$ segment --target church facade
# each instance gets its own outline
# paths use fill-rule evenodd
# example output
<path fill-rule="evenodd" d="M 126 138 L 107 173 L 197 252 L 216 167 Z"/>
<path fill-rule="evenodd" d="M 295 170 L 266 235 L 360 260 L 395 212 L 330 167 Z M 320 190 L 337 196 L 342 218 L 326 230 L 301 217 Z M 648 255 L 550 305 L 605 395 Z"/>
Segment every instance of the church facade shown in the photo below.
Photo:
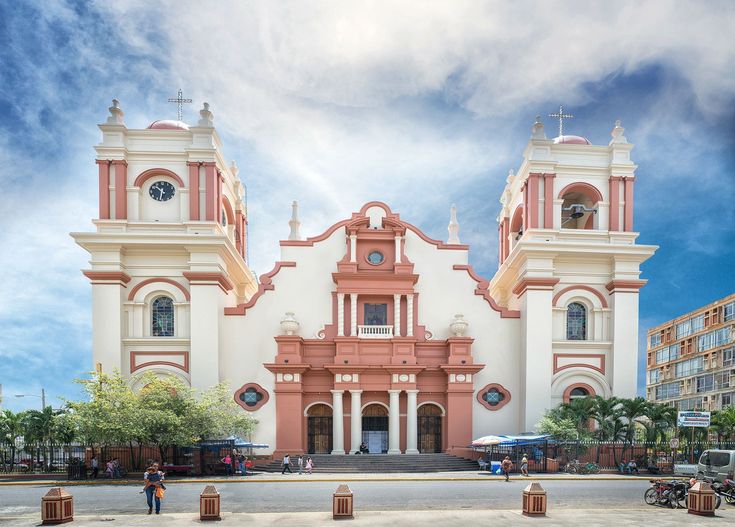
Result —
<path fill-rule="evenodd" d="M 498 218 L 499 269 L 490 280 L 479 276 L 468 262 L 469 247 L 460 243 L 455 210 L 451 210 L 447 241 L 433 240 L 383 202 L 369 202 L 308 240 L 301 237 L 295 202 L 289 239 L 280 241 L 281 257 L 272 270 L 257 279 L 247 265 L 247 212 L 237 166 L 227 163 L 206 102 L 195 127 L 176 121 L 156 121 L 145 129 L 129 129 L 115 100 L 96 149 L 99 178 L 99 215 L 94 232 L 71 234 L 91 255 L 90 268 L 82 271 L 92 284 L 94 362 L 107 372 L 119 369 L 137 387 L 143 372 L 177 376 L 198 390 L 228 380 L 236 402 L 260 421 L 251 440 L 267 444 L 276 458 L 285 453 L 352 453 L 363 443 L 374 453 L 448 452 L 462 455 L 475 436 L 531 432 L 544 411 L 572 398 L 592 395 L 632 397 L 636 394 L 638 343 L 638 295 L 645 282 L 640 277 L 640 266 L 657 248 L 638 244 L 632 222 L 635 169 L 623 128 L 617 122 L 608 145 L 598 146 L 577 135 L 546 139 L 542 123 L 535 122 L 518 171 L 508 176 Z"/>

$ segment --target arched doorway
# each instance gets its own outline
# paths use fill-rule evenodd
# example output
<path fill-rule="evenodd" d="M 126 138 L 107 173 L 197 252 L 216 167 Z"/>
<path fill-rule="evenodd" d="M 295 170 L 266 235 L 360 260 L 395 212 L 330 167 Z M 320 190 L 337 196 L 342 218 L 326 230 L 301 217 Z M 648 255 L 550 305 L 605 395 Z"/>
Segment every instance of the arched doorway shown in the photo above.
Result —
<path fill-rule="evenodd" d="M 333 421 L 331 408 L 325 404 L 317 404 L 312 406 L 308 409 L 307 418 L 308 453 L 313 454 L 330 453 L 332 449 L 333 432 L 332 427 Z"/>
<path fill-rule="evenodd" d="M 387 453 L 388 449 L 388 410 L 383 406 L 379 404 L 370 404 L 363 409 L 362 416 L 362 440 L 368 447 L 369 453 Z"/>
<path fill-rule="evenodd" d="M 436 404 L 424 404 L 419 407 L 417 412 L 418 426 L 418 449 L 420 453 L 438 453 L 442 451 L 442 410 Z"/>

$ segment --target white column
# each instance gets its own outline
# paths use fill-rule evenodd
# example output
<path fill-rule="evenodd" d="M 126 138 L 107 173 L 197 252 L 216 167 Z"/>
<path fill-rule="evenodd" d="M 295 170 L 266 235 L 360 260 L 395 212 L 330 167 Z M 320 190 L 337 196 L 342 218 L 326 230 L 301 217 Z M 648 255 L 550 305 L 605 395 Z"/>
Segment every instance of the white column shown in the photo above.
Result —
<path fill-rule="evenodd" d="M 388 454 L 400 454 L 400 442 L 399 438 L 400 428 L 399 401 L 399 397 L 401 390 L 388 390 L 389 396 L 389 447 Z"/>
<path fill-rule="evenodd" d="M 407 435 L 406 454 L 418 454 L 419 452 L 417 448 L 417 398 L 418 390 L 406 390 L 407 395 L 406 430 Z"/>
<path fill-rule="evenodd" d="M 400 315 L 401 311 L 400 309 L 401 295 L 399 294 L 394 294 L 394 336 L 396 337 L 400 336 Z"/>
<path fill-rule="evenodd" d="M 356 255 L 357 235 L 355 234 L 351 234 L 350 237 L 350 262 L 352 263 L 356 263 Z"/>
<path fill-rule="evenodd" d="M 402 238 L 400 235 L 396 235 L 395 238 L 395 263 L 400 263 L 401 261 L 401 244 Z"/>
<path fill-rule="evenodd" d="M 351 306 L 350 304 L 351 314 L 350 336 L 357 337 L 357 309 L 358 293 L 351 293 L 350 296 Z"/>
<path fill-rule="evenodd" d="M 337 296 L 338 303 L 337 324 L 337 336 L 341 337 L 344 336 L 344 293 L 338 293 Z"/>
<path fill-rule="evenodd" d="M 411 337 L 413 336 L 414 315 L 413 311 L 414 307 L 414 294 L 407 294 L 407 327 L 406 336 Z"/>
<path fill-rule="evenodd" d="M 343 396 L 344 390 L 331 390 L 333 397 L 333 449 L 331 453 L 333 455 L 345 455 L 344 444 L 344 426 L 343 403 Z"/>
<path fill-rule="evenodd" d="M 351 446 L 350 453 L 359 452 L 359 448 L 362 441 L 361 410 L 361 398 L 362 390 L 350 390 L 351 398 Z"/>

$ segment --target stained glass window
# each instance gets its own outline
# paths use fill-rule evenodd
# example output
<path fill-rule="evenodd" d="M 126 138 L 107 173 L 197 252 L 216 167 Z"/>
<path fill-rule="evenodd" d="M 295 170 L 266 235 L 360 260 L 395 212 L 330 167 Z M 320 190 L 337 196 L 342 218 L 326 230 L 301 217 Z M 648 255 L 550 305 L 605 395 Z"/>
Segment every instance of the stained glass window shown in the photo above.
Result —
<path fill-rule="evenodd" d="M 567 340 L 586 340 L 586 310 L 585 306 L 578 302 L 570 303 L 567 309 Z"/>
<path fill-rule="evenodd" d="M 151 305 L 151 316 L 152 314 L 151 330 L 152 336 L 174 336 L 174 308 L 172 299 L 168 297 L 163 296 L 155 299 Z"/>
<path fill-rule="evenodd" d="M 264 395 L 256 390 L 254 387 L 249 387 L 239 395 L 240 400 L 247 406 L 252 407 L 256 406 L 259 402 L 263 399 Z"/>
<path fill-rule="evenodd" d="M 482 397 L 490 406 L 496 406 L 502 402 L 505 398 L 505 395 L 496 388 L 492 388 L 484 393 Z"/>

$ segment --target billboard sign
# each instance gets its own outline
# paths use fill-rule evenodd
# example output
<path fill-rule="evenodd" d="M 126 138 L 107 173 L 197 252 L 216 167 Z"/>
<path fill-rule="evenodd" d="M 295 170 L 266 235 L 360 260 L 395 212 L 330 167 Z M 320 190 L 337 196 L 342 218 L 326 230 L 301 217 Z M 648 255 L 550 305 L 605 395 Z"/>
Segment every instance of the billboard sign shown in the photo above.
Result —
<path fill-rule="evenodd" d="M 709 427 L 711 422 L 711 416 L 710 412 L 692 411 L 678 411 L 677 426 L 682 427 Z"/>

